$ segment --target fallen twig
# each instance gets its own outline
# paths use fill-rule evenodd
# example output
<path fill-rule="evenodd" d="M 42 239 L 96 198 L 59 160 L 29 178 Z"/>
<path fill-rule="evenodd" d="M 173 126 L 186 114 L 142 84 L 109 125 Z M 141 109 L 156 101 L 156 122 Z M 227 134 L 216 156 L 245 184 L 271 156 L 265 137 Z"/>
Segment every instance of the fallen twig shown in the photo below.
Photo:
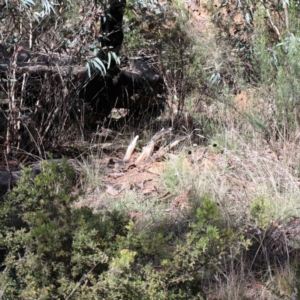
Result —
<path fill-rule="evenodd" d="M 201 155 L 196 159 L 196 163 L 197 162 L 201 161 L 204 157 L 206 153 L 208 150 L 207 146 L 203 151 Z"/>
<path fill-rule="evenodd" d="M 180 143 L 186 140 L 187 138 L 187 136 L 180 136 L 178 137 L 177 137 L 166 146 L 159 151 L 152 157 L 148 158 L 149 159 L 145 162 L 153 161 L 157 159 L 162 157 L 163 156 L 172 149 Z"/>
<path fill-rule="evenodd" d="M 138 134 L 133 140 L 128 147 L 125 155 L 123 159 L 124 162 L 128 162 L 136 146 L 137 142 L 137 141 L 139 138 Z"/>
<path fill-rule="evenodd" d="M 164 129 L 154 135 L 151 140 L 148 144 L 143 150 L 139 157 L 137 159 L 135 163 L 138 164 L 138 163 L 147 159 L 151 156 L 154 150 L 154 148 L 157 142 L 165 135 L 171 132 L 172 130 L 172 128 L 167 128 L 169 129 Z"/>

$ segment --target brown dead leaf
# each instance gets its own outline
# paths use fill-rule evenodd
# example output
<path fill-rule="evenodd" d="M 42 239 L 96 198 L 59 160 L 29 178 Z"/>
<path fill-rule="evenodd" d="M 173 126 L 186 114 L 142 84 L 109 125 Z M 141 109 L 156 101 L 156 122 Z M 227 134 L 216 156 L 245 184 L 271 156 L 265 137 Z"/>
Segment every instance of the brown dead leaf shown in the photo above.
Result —
<path fill-rule="evenodd" d="M 109 185 L 107 185 L 106 192 L 106 193 L 110 195 L 115 196 L 119 194 L 119 190 L 118 192 L 113 186 Z"/>

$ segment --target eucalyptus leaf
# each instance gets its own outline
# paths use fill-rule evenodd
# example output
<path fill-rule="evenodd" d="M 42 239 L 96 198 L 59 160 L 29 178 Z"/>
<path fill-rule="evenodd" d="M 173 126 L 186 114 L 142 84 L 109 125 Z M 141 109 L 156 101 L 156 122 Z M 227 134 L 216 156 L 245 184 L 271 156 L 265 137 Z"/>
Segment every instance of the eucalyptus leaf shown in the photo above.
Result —
<path fill-rule="evenodd" d="M 247 23 L 247 24 L 251 26 L 250 19 L 251 17 L 249 13 L 246 13 L 245 15 L 245 19 Z"/>
<path fill-rule="evenodd" d="M 35 3 L 31 0 L 22 0 L 21 3 L 22 6 L 25 7 L 29 8 L 35 5 Z"/>
<path fill-rule="evenodd" d="M 88 70 L 88 75 L 90 79 L 91 77 L 91 73 L 90 62 L 88 62 L 87 61 L 86 66 Z"/>
<path fill-rule="evenodd" d="M 107 69 L 111 68 L 110 67 L 111 61 L 111 56 L 112 56 L 110 52 L 108 52 L 108 62 Z"/>
<path fill-rule="evenodd" d="M 112 56 L 114 59 L 117 65 L 120 65 L 120 60 L 118 56 L 117 56 L 115 52 L 111 52 Z"/>
<path fill-rule="evenodd" d="M 92 62 L 96 68 L 100 71 L 101 71 L 102 74 L 105 74 L 106 73 L 106 69 L 103 63 L 100 59 L 96 57 Z"/>
<path fill-rule="evenodd" d="M 94 56 L 97 56 L 99 52 L 99 49 L 98 48 L 94 48 L 93 52 Z"/>

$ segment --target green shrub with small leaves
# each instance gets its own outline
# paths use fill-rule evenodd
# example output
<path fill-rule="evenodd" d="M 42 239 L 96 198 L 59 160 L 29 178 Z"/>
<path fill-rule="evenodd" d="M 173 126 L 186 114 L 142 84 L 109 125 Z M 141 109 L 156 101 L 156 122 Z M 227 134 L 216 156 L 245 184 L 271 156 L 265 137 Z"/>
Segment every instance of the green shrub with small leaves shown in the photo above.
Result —
<path fill-rule="evenodd" d="M 98 272 L 105 271 L 114 252 L 114 240 L 115 236 L 125 230 L 125 219 L 113 212 L 102 214 L 93 214 L 89 208 L 74 209 L 74 202 L 78 197 L 72 190 L 74 178 L 74 173 L 71 168 L 65 161 L 60 164 L 56 163 L 43 163 L 43 172 L 34 178 L 30 169 L 23 169 L 23 175 L 18 184 L 8 196 L 5 202 L 1 204 L 1 228 L 0 247 L 6 253 L 3 263 L 5 270 L 2 274 L 0 291 L 8 299 L 26 299 L 37 298 L 41 299 L 58 298 L 65 298 L 80 281 L 83 275 L 96 268 Z"/>
<path fill-rule="evenodd" d="M 74 204 L 77 197 L 73 190 L 74 174 L 70 166 L 64 161 L 60 163 L 43 163 L 41 173 L 34 178 L 30 169 L 23 169 L 23 176 L 1 206 L 1 230 L 0 243 L 1 255 L 0 295 L 5 299 L 161 299 L 206 299 L 202 289 L 204 280 L 214 274 L 218 273 L 227 257 L 237 254 L 245 247 L 246 243 L 242 237 L 236 237 L 232 231 L 221 224 L 217 205 L 209 199 L 203 199 L 195 217 L 191 217 L 189 225 L 178 235 L 172 226 L 160 230 L 152 227 L 144 230 L 137 230 L 136 223 L 130 220 L 127 212 L 117 211 L 108 211 L 104 213 L 94 213 L 89 207 L 77 208 Z"/>

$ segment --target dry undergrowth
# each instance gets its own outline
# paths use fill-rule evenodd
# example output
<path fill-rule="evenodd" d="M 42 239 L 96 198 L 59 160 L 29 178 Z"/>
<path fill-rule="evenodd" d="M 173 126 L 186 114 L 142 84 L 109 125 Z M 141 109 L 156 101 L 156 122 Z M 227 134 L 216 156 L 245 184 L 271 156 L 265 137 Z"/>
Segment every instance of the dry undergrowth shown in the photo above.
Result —
<path fill-rule="evenodd" d="M 273 242 L 278 231 L 282 230 L 285 239 L 292 238 L 286 246 L 299 250 L 297 235 L 284 225 L 298 220 L 300 216 L 300 144 L 292 139 L 288 140 L 267 138 L 265 133 L 249 122 L 249 114 L 261 116 L 264 120 L 268 118 L 268 108 L 265 103 L 259 96 L 259 91 L 247 88 L 231 98 L 228 102 L 215 101 L 208 103 L 199 101 L 200 96 L 196 95 L 192 107 L 184 107 L 194 120 L 193 127 L 200 126 L 197 118 L 201 117 L 214 122 L 216 127 L 211 136 L 205 136 L 201 143 L 193 143 L 197 133 L 190 128 L 184 133 L 187 137 L 184 143 L 157 160 L 135 164 L 141 149 L 132 155 L 126 166 L 118 164 L 125 156 L 126 146 L 108 154 L 101 153 L 101 158 L 92 158 L 87 164 L 92 179 L 85 196 L 81 198 L 79 205 L 92 207 L 98 210 L 120 207 L 127 210 L 137 225 L 141 219 L 149 225 L 162 220 L 175 223 L 187 216 L 189 211 L 193 209 L 199 197 L 208 195 L 211 199 L 218 203 L 224 219 L 232 227 L 238 228 L 241 234 L 246 234 L 249 227 L 261 230 L 265 235 L 272 230 L 267 241 Z M 277 269 L 261 270 L 258 277 L 252 267 L 259 250 L 251 257 L 227 267 L 228 273 L 214 279 L 213 284 L 209 284 L 207 290 L 208 299 L 252 299 L 297 299 L 297 276 L 289 266 L 285 264 Z M 203 32 L 207 32 L 209 24 L 205 9 L 200 16 L 196 12 L 192 20 Z M 211 62 L 221 53 L 216 50 Z M 262 239 L 258 248 L 264 248 Z M 273 129 L 267 124 L 267 130 Z"/>
<path fill-rule="evenodd" d="M 238 132 L 233 129 L 211 138 L 212 143 L 207 147 L 186 143 L 184 147 L 165 156 L 166 160 L 162 160 L 135 165 L 134 163 L 139 154 L 135 152 L 125 168 L 114 163 L 126 153 L 122 150 L 118 151 L 115 157 L 109 156 L 92 161 L 96 172 L 101 173 L 97 186 L 93 192 L 117 198 L 123 197 L 126 193 L 134 191 L 138 194 L 160 197 L 168 192 L 164 182 L 164 173 L 166 169 L 171 169 L 179 184 L 178 189 L 172 191 L 176 194 L 184 193 L 191 188 L 198 193 L 206 193 L 214 195 L 214 200 L 227 209 L 233 214 L 240 215 L 240 209 L 244 210 L 248 209 L 252 202 L 257 199 L 264 198 L 266 205 L 270 206 L 269 212 L 270 220 L 290 214 L 298 216 L 299 210 L 298 205 L 300 193 L 299 188 L 300 182 L 298 177 L 300 164 L 299 145 L 291 143 L 285 143 L 281 151 L 277 154 L 272 150 L 267 142 L 259 137 L 253 138 L 251 142 Z M 97 200 L 92 201 L 86 199 L 82 202 L 97 206 Z M 183 162 L 178 162 L 184 156 Z"/>
<path fill-rule="evenodd" d="M 121 161 L 125 154 L 126 149 L 117 151 L 114 157 L 110 156 L 92 160 L 95 172 L 99 177 L 88 190 L 87 194 L 80 200 L 80 205 L 95 207 L 96 210 L 120 208 L 129 212 L 133 220 L 138 224 L 142 220 L 148 227 L 155 223 L 168 220 L 169 224 L 177 224 L 179 220 L 183 220 L 186 213 L 192 209 L 199 196 L 209 195 L 211 199 L 218 203 L 224 218 L 231 226 L 240 227 L 240 233 L 246 232 L 249 225 L 266 228 L 275 222 L 284 222 L 293 218 L 300 218 L 300 182 L 299 178 L 300 158 L 300 147 L 297 143 L 287 142 L 282 144 L 280 150 L 275 153 L 268 143 L 263 139 L 261 134 L 253 133 L 250 138 L 231 128 L 211 138 L 208 146 L 197 145 L 188 140 L 182 145 L 158 161 L 134 164 L 140 153 L 134 153 L 125 168 L 115 163 Z M 291 291 L 293 285 L 284 282 L 295 282 L 295 274 L 286 267 L 271 276 L 265 282 L 259 281 L 245 266 L 239 270 L 235 267 L 229 275 L 217 282 L 211 299 L 280 299 L 276 296 L 278 292 L 274 286 L 279 286 L 280 293 L 288 299 L 295 292 Z M 259 205 L 261 209 L 260 214 L 255 214 L 255 209 Z"/>
<path fill-rule="evenodd" d="M 200 143 L 195 141 L 199 130 L 184 129 L 180 132 L 187 137 L 184 143 L 157 160 L 135 164 L 137 159 L 150 138 L 142 142 L 125 166 L 118 164 L 124 157 L 128 144 L 112 152 L 101 152 L 100 158 L 92 158 L 87 165 L 92 179 L 86 195 L 81 198 L 79 205 L 91 206 L 96 210 L 120 208 L 128 211 L 137 226 L 143 223 L 143 230 L 161 222 L 173 226 L 189 221 L 189 213 L 197 204 L 199 197 L 206 196 L 218 203 L 224 219 L 231 227 L 236 227 L 238 232 L 258 240 L 258 249 L 263 248 L 263 243 L 273 244 L 283 239 L 292 239 L 282 248 L 299 249 L 299 226 L 292 228 L 291 221 L 300 219 L 300 144 L 294 140 L 274 140 L 266 137 L 266 134 L 249 121 L 249 113 L 267 118 L 265 103 L 255 90 L 248 89 L 235 96 L 228 102 L 215 101 L 210 103 L 202 103 L 198 108 L 192 106 L 188 112 L 194 121 L 193 127 L 199 129 L 198 116 L 211 121 L 215 127 L 212 135 L 205 135 Z M 251 267 L 255 264 L 254 259 L 258 255 L 255 251 L 250 258 L 240 261 L 238 265 L 230 266 L 228 273 L 209 284 L 207 292 L 209 299 L 296 299 L 297 275 L 288 264 L 271 271 L 260 270 L 259 277 Z M 257 228 L 261 229 L 258 238 L 255 234 Z M 268 264 L 266 257 L 261 259 Z"/>

